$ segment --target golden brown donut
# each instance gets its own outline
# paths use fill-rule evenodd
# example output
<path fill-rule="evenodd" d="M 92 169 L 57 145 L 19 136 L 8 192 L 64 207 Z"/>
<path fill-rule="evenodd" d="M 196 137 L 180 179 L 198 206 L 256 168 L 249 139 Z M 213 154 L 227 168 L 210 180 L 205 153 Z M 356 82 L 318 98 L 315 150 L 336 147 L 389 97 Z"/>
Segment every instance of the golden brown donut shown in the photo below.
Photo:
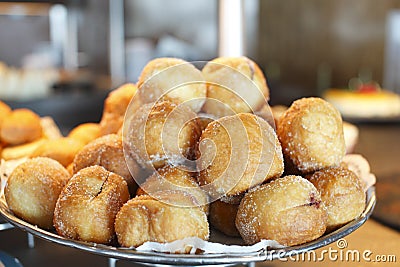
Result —
<path fill-rule="evenodd" d="M 362 181 L 356 176 L 354 172 L 342 167 L 338 167 L 336 168 L 329 168 L 315 172 L 309 179 L 321 194 L 322 200 L 326 207 L 328 216 L 327 223 L 327 227 L 328 231 L 333 230 L 358 217 L 364 211 L 366 200 L 366 196 L 363 189 Z"/>
<path fill-rule="evenodd" d="M 312 183 L 301 177 L 292 175 L 280 178 L 256 188 L 247 193 L 242 200 L 238 209 L 236 220 L 236 226 L 242 237 L 247 244 L 253 244 L 258 242 L 262 239 L 266 239 L 275 240 L 283 245 L 291 246 L 305 243 L 320 237 L 326 231 L 326 210 L 322 201 L 319 193 Z"/>
<path fill-rule="evenodd" d="M 195 201 L 195 206 L 201 206 L 206 213 L 208 213 L 208 197 L 206 193 L 199 187 L 196 180 L 192 177 L 190 173 L 180 168 L 167 165 L 160 169 L 156 171 L 141 184 L 137 192 L 137 195 L 141 195 L 146 194 L 153 196 L 155 192 L 164 191 L 182 191 L 194 197 Z"/>
<path fill-rule="evenodd" d="M 69 138 L 77 139 L 78 140 L 85 144 L 86 144 L 92 141 L 97 138 L 101 135 L 100 129 L 100 125 L 97 123 L 84 123 L 77 126 L 73 129 L 71 131 L 68 135 Z"/>
<path fill-rule="evenodd" d="M 48 229 L 52 228 L 53 224 L 53 214 L 58 196 L 70 177 L 68 173 L 62 165 L 56 161 L 49 158 L 40 157 L 29 159 L 15 168 L 8 179 L 5 189 L 5 196 L 9 209 L 18 217 L 28 222 L 41 228 Z"/>
<path fill-rule="evenodd" d="M 171 197 L 176 199 L 179 195 L 180 199 L 176 200 L 185 204 L 186 201 L 182 193 L 163 191 L 164 196 L 160 195 L 155 198 L 147 195 L 138 196 L 130 200 L 121 208 L 116 217 L 115 224 L 115 229 L 118 239 L 119 244 L 124 247 L 137 247 L 148 241 L 160 242 L 161 243 L 170 242 L 188 237 L 198 237 L 202 239 L 207 240 L 209 236 L 209 227 L 206 215 L 202 210 L 196 207 L 182 207 L 178 205 L 170 205 L 165 202 L 170 202 Z M 159 201 L 160 197 L 164 201 Z"/>
<path fill-rule="evenodd" d="M 218 118 L 225 116 L 243 112 L 254 112 L 261 108 L 269 99 L 269 92 L 264 75 L 258 66 L 255 62 L 245 57 L 220 57 L 208 62 L 204 67 L 202 72 L 207 82 L 207 100 L 202 109 L 207 113 L 215 115 Z"/>
<path fill-rule="evenodd" d="M 266 121 L 255 115 L 248 113 L 240 113 L 236 115 L 224 117 L 210 123 L 202 133 L 199 143 L 199 149 L 200 155 L 198 160 L 200 172 L 198 179 L 200 183 L 209 194 L 216 199 L 222 196 L 234 196 L 244 192 L 257 185 L 274 178 L 279 177 L 283 172 L 283 159 L 281 147 L 277 137 L 273 129 Z"/>
<path fill-rule="evenodd" d="M 40 118 L 37 114 L 32 111 L 28 109 L 16 109 L 9 114 L 3 121 L 1 128 L 0 136 L 2 141 L 11 145 L 17 145 L 33 141 L 41 137 L 42 135 L 42 128 Z"/>
<path fill-rule="evenodd" d="M 205 101 L 207 91 L 202 72 L 190 63 L 181 59 L 173 58 L 158 58 L 149 62 L 144 68 L 138 80 L 137 85 L 139 89 L 138 92 L 141 103 L 148 103 L 166 100 L 178 104 L 185 103 L 195 112 L 199 112 Z"/>
<path fill-rule="evenodd" d="M 338 166 L 342 160 L 345 153 L 345 145 L 343 131 L 342 120 L 340 114 L 331 104 L 320 98 L 303 98 L 295 101 L 285 113 L 281 117 L 278 122 L 277 129 L 277 133 L 283 149 L 285 160 L 293 164 L 297 169 L 303 173 L 308 173 L 331 166 Z"/>
<path fill-rule="evenodd" d="M 1 101 L 0 102 L 0 128 L 1 130 L 1 126 L 4 119 L 11 113 L 11 109 L 8 105 Z M 0 136 L 0 140 L 1 142 L 1 138 Z"/>
<path fill-rule="evenodd" d="M 103 114 L 100 123 L 100 131 L 101 135 L 116 133 L 120 129 L 123 124 L 124 118 L 125 113 L 130 102 L 133 97 L 136 93 L 137 89 L 136 85 L 128 83 L 123 85 L 116 89 L 111 92 L 105 100 Z"/>
<path fill-rule="evenodd" d="M 72 177 L 62 191 L 58 199 L 54 213 L 54 225 L 57 232 L 61 236 L 77 240 L 107 244 L 111 242 L 115 237 L 114 224 L 116 214 L 124 203 L 128 201 L 129 197 L 128 187 L 124 179 L 120 176 L 107 170 L 100 166 L 92 166 L 87 168 L 83 169 Z"/>
<path fill-rule="evenodd" d="M 200 128 L 196 119 L 196 115 L 190 108 L 167 101 L 163 101 L 155 104 L 150 103 L 142 106 L 127 120 L 125 124 L 127 129 L 124 133 L 124 143 L 127 153 L 136 159 L 137 162 L 144 168 L 150 169 L 162 167 L 167 164 L 177 165 L 184 164 L 187 159 L 192 159 L 196 145 L 200 134 Z"/>
<path fill-rule="evenodd" d="M 65 138 L 51 139 L 45 140 L 34 150 L 30 156 L 31 158 L 36 157 L 48 157 L 58 161 L 65 167 L 72 163 L 75 156 L 84 146 L 84 143 L 78 140 L 72 138 L 64 137 Z"/>
<path fill-rule="evenodd" d="M 236 227 L 235 222 L 236 217 L 239 205 L 240 204 L 229 204 L 218 200 L 210 204 L 209 219 L 210 224 L 216 229 L 229 236 L 240 237 L 240 235 Z"/>
<path fill-rule="evenodd" d="M 130 169 L 135 177 L 139 175 L 140 169 L 138 165 L 133 161 L 128 168 L 124 155 L 122 141 L 122 137 L 115 134 L 109 134 L 96 139 L 85 146 L 82 149 L 75 157 L 73 161 L 73 172 L 76 173 L 82 169 L 91 166 L 98 165 L 103 167 L 109 171 L 117 174 L 123 177 L 127 183 L 130 190 L 133 194 L 137 188 L 135 181 L 131 174 Z"/>

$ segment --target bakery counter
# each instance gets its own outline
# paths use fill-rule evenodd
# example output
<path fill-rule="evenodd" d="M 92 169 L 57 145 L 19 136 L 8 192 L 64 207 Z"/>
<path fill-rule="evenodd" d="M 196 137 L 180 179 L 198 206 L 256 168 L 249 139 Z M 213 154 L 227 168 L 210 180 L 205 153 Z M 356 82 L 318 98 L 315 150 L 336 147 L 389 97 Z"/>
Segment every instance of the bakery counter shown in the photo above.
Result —
<path fill-rule="evenodd" d="M 398 160 L 400 156 L 400 143 L 397 139 L 400 135 L 400 124 L 359 124 L 360 132 L 359 141 L 354 151 L 363 155 L 370 161 L 372 171 L 377 175 L 376 191 L 378 200 L 376 208 L 371 218 L 360 228 L 339 242 L 319 249 L 304 258 L 292 258 L 270 262 L 256 263 L 258 267 L 304 266 L 399 266 L 400 258 L 399 246 L 400 242 L 399 224 L 400 220 L 400 165 Z M 15 228 L 0 232 L 0 250 L 19 259 L 23 266 L 108 266 L 108 259 L 101 256 L 95 255 L 35 238 L 35 248 L 28 248 L 27 234 Z M 136 263 L 125 261 L 118 261 L 115 266 L 142 266 Z M 384 258 L 386 262 L 377 261 Z M 357 255 L 360 255 L 360 261 L 357 260 Z"/>

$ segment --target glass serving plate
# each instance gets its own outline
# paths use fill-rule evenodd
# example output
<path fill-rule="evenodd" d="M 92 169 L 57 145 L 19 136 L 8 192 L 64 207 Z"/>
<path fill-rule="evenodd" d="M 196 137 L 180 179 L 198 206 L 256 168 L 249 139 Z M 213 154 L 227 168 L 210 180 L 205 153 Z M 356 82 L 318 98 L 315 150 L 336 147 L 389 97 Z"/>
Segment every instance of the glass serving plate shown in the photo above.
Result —
<path fill-rule="evenodd" d="M 42 239 L 62 245 L 111 258 L 128 260 L 146 264 L 177 265 L 195 266 L 196 265 L 227 265 L 248 263 L 264 261 L 270 261 L 279 258 L 291 256 L 320 248 L 336 241 L 350 234 L 364 224 L 371 214 L 376 203 L 375 187 L 370 187 L 367 192 L 367 198 L 365 210 L 358 218 L 352 221 L 335 231 L 306 244 L 278 249 L 263 248 L 262 250 L 246 253 L 232 253 L 228 251 L 224 253 L 206 254 L 170 254 L 158 252 L 144 251 L 139 251 L 132 249 L 122 248 L 87 242 L 83 242 L 69 239 L 59 236 L 54 232 L 43 230 L 18 218 L 9 210 L 3 194 L 0 195 L 0 213 L 5 219 L 16 227 Z"/>

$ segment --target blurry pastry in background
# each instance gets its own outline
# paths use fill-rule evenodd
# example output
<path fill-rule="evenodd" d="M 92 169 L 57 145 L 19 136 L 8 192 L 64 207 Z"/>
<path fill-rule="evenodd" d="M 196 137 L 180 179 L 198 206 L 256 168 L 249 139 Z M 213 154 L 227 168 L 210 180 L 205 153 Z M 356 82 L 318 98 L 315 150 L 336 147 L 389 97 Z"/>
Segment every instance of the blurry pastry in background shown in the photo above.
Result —
<path fill-rule="evenodd" d="M 120 176 L 107 170 L 100 166 L 91 166 L 80 171 L 71 178 L 61 192 L 57 201 L 54 213 L 54 225 L 58 234 L 64 237 L 72 239 L 105 244 L 109 244 L 115 238 L 114 224 L 116 215 L 122 206 L 129 198 L 129 194 L 127 185 L 124 179 Z"/>
<path fill-rule="evenodd" d="M 335 168 L 329 168 L 315 172 L 308 180 L 317 188 L 321 195 L 322 200 L 327 210 L 327 230 L 331 231 L 336 229 L 359 216 L 363 211 L 365 207 L 366 195 L 361 181 L 355 174 L 355 173 L 345 168 L 339 167 Z"/>
<path fill-rule="evenodd" d="M 370 166 L 367 160 L 362 155 L 358 154 L 347 154 L 343 159 L 342 166 L 354 172 L 361 180 L 363 185 L 364 191 L 366 191 L 372 186 L 376 183 L 376 179 L 375 175 L 371 172 Z"/>
<path fill-rule="evenodd" d="M 269 106 L 268 104 L 265 104 L 260 110 L 253 113 L 261 117 L 265 120 L 275 129 L 279 119 L 289 107 L 282 105 Z"/>
<path fill-rule="evenodd" d="M 166 101 L 146 104 L 141 107 L 125 121 L 126 129 L 124 133 L 124 144 L 127 154 L 135 159 L 142 167 L 147 169 L 160 168 L 168 164 L 175 165 L 186 164 L 184 163 L 193 158 L 196 145 L 201 133 L 200 127 L 198 124 L 196 114 L 187 105 L 178 105 L 172 102 Z"/>
<path fill-rule="evenodd" d="M 206 215 L 199 207 L 192 207 L 191 198 L 181 192 L 168 191 L 164 191 L 153 197 L 146 195 L 139 196 L 130 200 L 122 206 L 115 219 L 115 229 L 119 244 L 124 247 L 137 247 L 148 241 L 163 243 L 179 240 L 188 237 L 197 237 L 206 240 L 209 238 L 209 226 Z M 175 203 L 173 205 L 166 203 Z"/>
<path fill-rule="evenodd" d="M 302 244 L 318 238 L 323 235 L 326 229 L 326 222 L 327 216 L 325 207 L 322 202 L 320 194 L 312 183 L 301 177 L 290 175 L 275 180 L 271 182 L 257 187 L 246 193 L 239 206 L 236 219 L 236 226 L 241 236 L 247 244 L 254 244 L 264 239 L 271 240 L 275 240 L 283 245 L 290 246 Z"/>
<path fill-rule="evenodd" d="M 239 113 L 253 112 L 259 110 L 269 99 L 269 90 L 264 75 L 256 63 L 246 57 L 219 57 L 207 63 L 202 70 L 202 72 L 207 83 L 207 98 L 203 108 L 204 112 L 215 116 L 218 118 Z"/>
<path fill-rule="evenodd" d="M 333 166 L 338 166 L 342 160 L 345 153 L 345 145 L 342 121 L 340 114 L 330 103 L 320 98 L 314 98 L 304 98 L 294 101 L 287 111 L 278 119 L 277 133 L 282 146 L 285 159 L 285 167 L 292 165 L 302 173 L 309 173 L 321 169 Z"/>
<path fill-rule="evenodd" d="M 356 145 L 358 141 L 359 134 L 359 130 L 357 126 L 353 124 L 343 121 L 343 130 L 346 148 L 346 154 L 349 154 L 353 152 Z"/>
<path fill-rule="evenodd" d="M 58 139 L 62 137 L 60 130 L 51 117 L 46 116 L 40 119 L 40 123 L 42 128 L 42 137 L 33 141 L 25 143 L 18 145 L 11 145 L 3 144 L 5 148 L 1 151 L 0 158 L 6 160 L 18 159 L 28 157 L 43 143 L 47 140 L 52 139 Z"/>
<path fill-rule="evenodd" d="M 216 229 L 229 236 L 240 237 L 240 235 L 236 227 L 235 222 L 236 217 L 239 205 L 240 204 L 230 204 L 217 200 L 210 204 L 209 219 L 211 225 Z"/>
<path fill-rule="evenodd" d="M 45 117 L 41 117 L 41 124 L 43 132 L 43 138 L 50 139 L 57 139 L 63 137 L 61 131 L 55 122 L 52 117 L 48 116 L 43 116 Z"/>
<path fill-rule="evenodd" d="M 41 144 L 47 140 L 48 139 L 42 138 L 41 138 L 34 141 L 20 145 L 14 146 L 4 146 L 2 151 L 1 152 L 1 158 L 5 160 L 10 160 L 23 158 L 25 157 L 29 157 Z"/>
<path fill-rule="evenodd" d="M 100 125 L 97 123 L 84 123 L 79 125 L 72 129 L 68 135 L 69 138 L 71 138 L 79 140 L 83 143 L 86 144 L 90 142 L 99 137 L 100 137 L 101 133 Z"/>
<path fill-rule="evenodd" d="M 125 113 L 131 100 L 136 93 L 137 89 L 136 85 L 129 83 L 123 85 L 109 93 L 108 97 L 106 99 L 104 104 L 104 108 L 102 116 L 100 123 L 100 131 L 101 135 L 104 135 L 113 133 L 117 133 L 123 124 Z"/>
<path fill-rule="evenodd" d="M 42 135 L 42 128 L 40 118 L 37 114 L 32 111 L 28 109 L 16 109 L 11 112 L 8 116 L 4 118 L 1 127 L 1 133 L 0 131 L 1 140 L 6 143 L 12 145 L 18 145 L 33 141 L 39 139 Z"/>
<path fill-rule="evenodd" d="M 136 184 L 132 175 L 136 176 L 139 175 L 140 169 L 138 165 L 133 163 L 128 167 L 124 155 L 122 141 L 122 137 L 115 134 L 109 134 L 96 139 L 86 145 L 78 152 L 73 160 L 73 172 L 76 173 L 85 168 L 91 166 L 98 165 L 103 167 L 107 170 L 116 173 L 125 179 L 131 193 L 134 194 L 137 188 Z"/>
<path fill-rule="evenodd" d="M 32 224 L 45 229 L 51 229 L 53 225 L 53 215 L 58 197 L 70 176 L 63 166 L 56 161 L 49 158 L 40 157 L 27 160 L 16 167 L 8 179 L 5 189 L 5 197 L 9 208 L 16 216 Z"/>
<path fill-rule="evenodd" d="M 324 93 L 323 97 L 337 108 L 345 118 L 388 118 L 400 116 L 400 96 L 393 92 L 380 88 L 378 84 L 372 82 L 368 83 L 363 83 L 359 81 L 356 85 L 351 86 L 355 88 L 345 89 L 329 89 Z"/>
<path fill-rule="evenodd" d="M 72 138 L 64 137 L 64 138 L 44 140 L 30 155 L 31 158 L 36 157 L 48 157 L 53 159 L 59 162 L 65 167 L 72 163 L 75 156 L 83 147 L 85 145 L 80 141 Z"/>
<path fill-rule="evenodd" d="M 33 68 L 17 68 L 8 66 L 0 61 L 0 82 L 1 86 L 0 95 L 0 99 L 17 101 L 45 98 L 50 95 L 52 87 L 60 78 L 60 71 L 55 68 L 49 67 L 37 69 Z"/>
<path fill-rule="evenodd" d="M 5 103 L 1 101 L 0 102 L 0 128 L 1 130 L 1 125 L 3 121 L 11 112 L 11 108 Z M 1 137 L 0 139 L 1 141 Z"/>
<path fill-rule="evenodd" d="M 158 58 L 149 62 L 143 69 L 137 82 L 139 98 L 142 103 L 147 103 L 161 101 L 170 101 L 179 104 L 185 103 L 188 106 L 195 112 L 199 112 L 201 109 L 205 101 L 207 91 L 206 86 L 202 72 L 199 70 L 192 64 L 181 59 L 173 58 Z"/>

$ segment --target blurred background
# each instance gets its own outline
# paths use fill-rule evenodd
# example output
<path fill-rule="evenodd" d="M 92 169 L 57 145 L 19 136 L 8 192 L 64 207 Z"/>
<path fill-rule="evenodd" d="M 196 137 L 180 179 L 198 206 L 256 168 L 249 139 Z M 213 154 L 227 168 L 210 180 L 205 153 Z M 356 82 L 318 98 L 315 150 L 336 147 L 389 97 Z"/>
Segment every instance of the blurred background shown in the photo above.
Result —
<path fill-rule="evenodd" d="M 218 0 L 149 0 L 145 1 L 137 0 L 65 0 L 59 1 L 0 2 L 0 59 L 2 63 L 0 78 L 0 98 L 7 100 L 26 100 L 45 97 L 54 92 L 91 91 L 96 92 L 113 88 L 127 81 L 135 82 L 143 66 L 152 58 L 164 56 L 180 57 L 190 61 L 197 60 L 209 60 L 218 56 Z M 400 2 L 393 0 L 381 0 L 377 6 L 374 0 L 335 1 L 300 0 L 245 0 L 243 6 L 245 55 L 256 61 L 265 72 L 271 89 L 271 102 L 287 104 L 300 96 L 319 95 L 326 89 L 332 87 L 347 87 L 350 78 L 361 77 L 364 81 L 373 80 L 393 91 L 400 90 L 399 66 L 400 56 L 400 36 L 399 17 Z M 41 74 L 30 75 L 28 71 L 21 73 L 12 73 L 19 69 L 40 70 Z"/>

